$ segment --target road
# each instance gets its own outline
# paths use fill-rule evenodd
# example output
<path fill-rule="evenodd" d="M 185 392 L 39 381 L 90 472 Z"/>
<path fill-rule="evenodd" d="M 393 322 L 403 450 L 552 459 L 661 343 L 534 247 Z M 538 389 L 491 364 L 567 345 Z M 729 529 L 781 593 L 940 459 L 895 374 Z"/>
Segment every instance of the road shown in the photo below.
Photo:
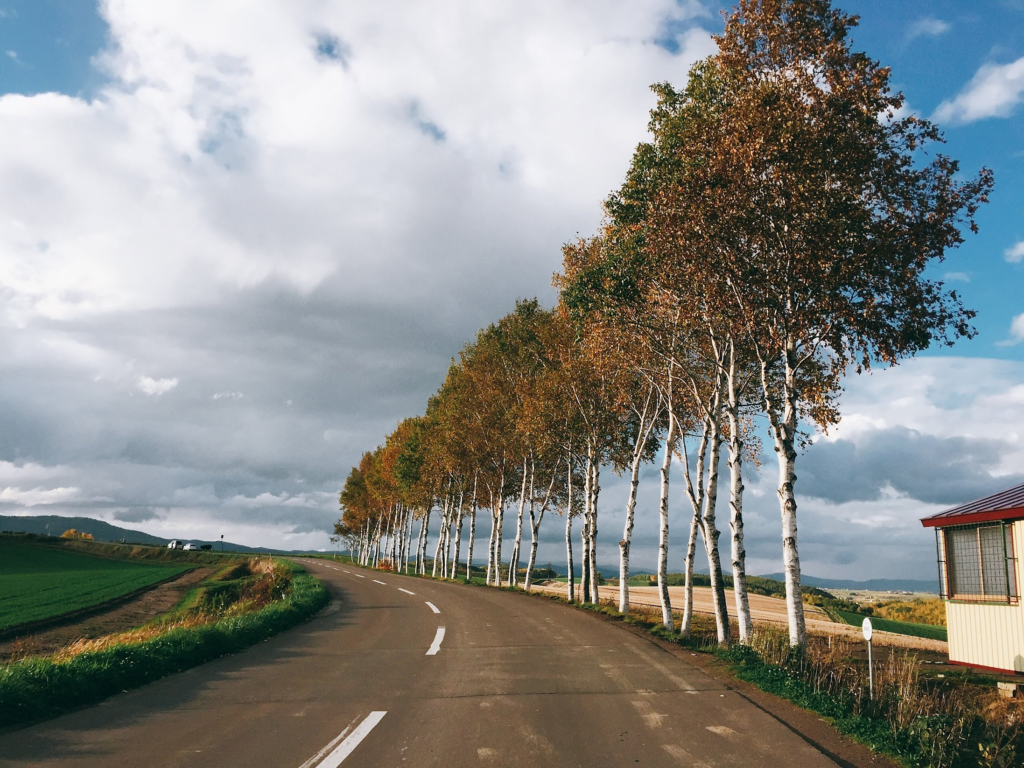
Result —
<path fill-rule="evenodd" d="M 327 561 L 311 561 L 308 568 L 327 583 L 335 600 L 314 620 L 250 649 L 62 717 L 0 734 L 0 766 L 123 767 L 186 766 L 314 768 L 385 766 L 617 767 L 629 765 L 666 766 L 835 766 L 828 756 L 737 692 L 650 641 L 594 616 L 549 601 L 488 589 L 378 573 Z"/>

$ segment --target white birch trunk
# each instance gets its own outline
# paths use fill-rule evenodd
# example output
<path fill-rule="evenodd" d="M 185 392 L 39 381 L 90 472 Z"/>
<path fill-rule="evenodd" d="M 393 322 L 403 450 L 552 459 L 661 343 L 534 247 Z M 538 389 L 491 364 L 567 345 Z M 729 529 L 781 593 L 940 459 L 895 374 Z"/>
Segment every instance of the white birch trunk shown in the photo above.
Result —
<path fill-rule="evenodd" d="M 425 515 L 420 518 L 420 525 L 419 532 L 417 536 L 415 562 L 415 573 L 420 574 L 422 565 L 421 561 L 422 543 L 425 525 Z"/>
<path fill-rule="evenodd" d="M 712 437 L 708 475 L 708 481 L 702 525 L 706 551 L 709 563 L 709 567 L 718 641 L 719 645 L 728 645 L 731 641 L 731 632 L 720 559 L 719 542 L 720 533 L 716 523 L 716 512 L 721 444 L 720 429 L 720 413 L 717 402 L 712 426 L 714 433 Z"/>
<path fill-rule="evenodd" d="M 466 565 L 466 578 L 468 582 L 471 578 L 471 574 L 473 553 L 475 542 L 477 503 L 477 479 L 478 475 L 474 472 L 474 486 L 471 513 L 470 534 Z"/>
<path fill-rule="evenodd" d="M 531 526 L 531 545 L 527 568 L 524 583 L 524 591 L 530 591 L 532 582 L 532 571 L 535 566 L 539 540 L 539 529 L 542 522 L 545 511 L 545 506 L 541 507 L 535 521 L 534 511 L 531 504 L 530 514 Z"/>
<path fill-rule="evenodd" d="M 684 566 L 685 579 L 683 617 L 681 622 L 680 633 L 683 637 L 689 637 L 692 627 L 693 605 L 693 566 L 696 548 L 696 544 L 699 528 L 699 513 L 694 513 L 691 518 L 687 548 Z"/>
<path fill-rule="evenodd" d="M 566 519 L 565 537 L 567 554 L 567 598 L 570 603 L 575 602 L 575 587 L 573 553 L 572 544 L 572 502 L 573 498 L 572 467 L 571 454 L 567 461 L 567 496 Z"/>
<path fill-rule="evenodd" d="M 730 521 L 733 586 L 739 630 L 739 641 L 743 644 L 749 643 L 753 633 L 746 579 L 743 521 L 743 504 L 742 455 L 744 447 L 740 426 L 739 413 L 740 407 L 736 379 L 735 344 L 730 340 L 730 363 L 728 373 L 728 403 L 727 412 L 730 430 L 729 453 L 730 483 Z"/>
<path fill-rule="evenodd" d="M 495 501 L 493 496 L 490 500 L 490 537 L 487 541 L 487 585 L 494 584 L 495 566 L 495 531 L 498 526 L 498 511 L 495 507 Z"/>
<path fill-rule="evenodd" d="M 432 578 L 436 578 L 438 570 L 438 564 L 444 539 L 445 522 L 448 510 L 449 498 L 446 494 L 442 508 L 442 513 L 441 522 L 439 530 L 439 534 L 432 565 Z"/>
<path fill-rule="evenodd" d="M 502 479 L 503 486 L 498 496 L 498 503 L 497 524 L 495 554 L 495 567 L 496 583 L 498 587 L 503 586 L 503 577 L 501 567 L 501 558 L 503 539 L 504 501 L 503 491 L 504 489 L 504 476 Z"/>
<path fill-rule="evenodd" d="M 455 543 L 451 566 L 451 578 L 456 579 L 458 576 L 458 568 L 461 545 L 463 522 L 464 517 L 463 510 L 463 490 L 460 491 L 458 506 L 456 514 L 457 523 Z"/>
<path fill-rule="evenodd" d="M 669 502 L 670 474 L 673 440 L 675 428 L 673 412 L 670 407 L 667 431 L 665 437 L 665 451 L 661 471 L 661 491 L 659 508 L 660 520 L 658 566 L 658 588 L 662 613 L 663 625 L 670 630 L 674 630 L 674 623 L 667 581 L 667 572 L 669 537 Z M 671 393 L 667 401 L 671 404 Z"/>
<path fill-rule="evenodd" d="M 712 430 L 711 422 L 705 417 L 702 426 L 702 431 L 697 453 L 696 478 L 696 486 L 691 473 L 689 458 L 684 437 L 681 442 L 681 456 L 687 495 L 691 505 L 692 515 L 684 567 L 685 577 L 683 616 L 680 628 L 680 632 L 683 637 L 689 637 L 692 626 L 693 604 L 693 578 L 697 533 L 701 526 L 701 518 L 705 501 L 705 465 L 708 443 Z"/>
<path fill-rule="evenodd" d="M 779 467 L 779 483 L 777 492 L 779 497 L 783 540 L 783 558 L 786 586 L 786 596 L 790 642 L 793 646 L 806 644 L 806 630 L 802 600 L 801 573 L 798 551 L 795 488 L 795 465 L 796 459 L 795 440 L 798 423 L 796 403 L 797 394 L 795 376 L 796 372 L 792 363 L 795 351 L 791 342 L 787 346 L 785 358 L 785 378 L 783 388 L 783 412 L 780 420 L 769 383 L 766 363 L 761 364 L 762 387 Z"/>
<path fill-rule="evenodd" d="M 624 614 L 629 612 L 629 573 L 631 536 L 634 525 L 634 516 L 639 483 L 639 473 L 643 451 L 643 446 L 634 452 L 630 478 L 630 488 L 626 510 L 626 517 L 622 539 L 619 543 L 620 553 L 619 596 L 619 611 Z"/>
<path fill-rule="evenodd" d="M 597 567 L 596 546 L 598 527 L 598 509 L 597 505 L 599 490 L 599 464 L 595 461 L 592 468 L 593 478 L 591 489 L 591 525 L 588 532 L 589 559 L 591 570 L 592 598 L 595 604 L 600 603 L 600 575 Z"/>
<path fill-rule="evenodd" d="M 522 471 L 523 477 L 520 497 L 519 502 L 515 537 L 509 569 L 509 584 L 514 587 L 518 585 L 518 569 L 520 558 L 520 551 L 522 536 L 522 529 L 526 499 L 527 483 L 527 457 L 524 456 Z"/>
<path fill-rule="evenodd" d="M 589 457 L 585 463 L 585 473 L 583 515 L 580 534 L 581 538 L 581 568 L 580 601 L 584 603 L 591 602 L 592 585 L 590 579 L 588 536 L 587 535 L 590 522 L 590 484 L 592 477 L 590 469 Z"/>
<path fill-rule="evenodd" d="M 584 603 L 592 602 L 592 587 L 590 579 L 591 574 L 588 561 L 589 557 L 589 548 L 587 545 L 587 529 L 589 525 L 589 515 L 585 509 L 580 533 L 581 539 L 581 570 L 580 601 Z"/>
<path fill-rule="evenodd" d="M 424 517 L 423 534 L 423 538 L 421 544 L 421 556 L 420 560 L 421 564 L 421 575 L 426 575 L 426 556 L 429 539 L 429 529 L 430 519 L 432 512 L 432 503 L 431 506 L 427 509 Z"/>
<path fill-rule="evenodd" d="M 531 465 L 531 476 L 530 505 L 529 509 L 531 532 L 531 544 L 524 582 L 524 591 L 530 591 L 532 580 L 532 571 L 535 566 L 537 551 L 539 543 L 539 528 L 553 491 L 557 472 L 557 467 L 552 471 L 551 480 L 538 514 L 535 515 L 535 492 L 534 483 L 536 478 L 535 461 Z"/>
<path fill-rule="evenodd" d="M 412 554 L 412 534 L 414 526 L 414 510 L 410 508 L 407 509 L 406 536 L 407 543 L 406 547 L 405 566 L 404 570 L 407 575 L 409 572 L 410 561 Z"/>

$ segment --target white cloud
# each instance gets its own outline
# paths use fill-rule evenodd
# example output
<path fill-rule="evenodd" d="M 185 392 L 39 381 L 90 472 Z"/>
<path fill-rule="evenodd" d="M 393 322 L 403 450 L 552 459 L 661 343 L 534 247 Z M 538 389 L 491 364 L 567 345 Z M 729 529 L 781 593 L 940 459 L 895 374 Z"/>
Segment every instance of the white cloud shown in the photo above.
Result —
<path fill-rule="evenodd" d="M 1009 338 L 996 344 L 1000 346 L 1015 346 L 1024 341 L 1024 312 L 1014 317 L 1011 322 L 1009 332 Z"/>
<path fill-rule="evenodd" d="M 971 279 L 968 273 L 960 271 L 956 271 L 952 272 L 944 273 L 944 280 L 951 282 L 964 282 L 969 283 Z"/>
<path fill-rule="evenodd" d="M 213 400 L 229 399 L 232 400 L 239 400 L 243 398 L 244 394 L 238 391 L 225 391 L 215 393 L 212 397 Z"/>
<path fill-rule="evenodd" d="M 1024 239 L 1004 251 L 1004 257 L 1007 262 L 1014 263 L 1020 263 L 1024 258 Z"/>
<path fill-rule="evenodd" d="M 137 379 L 136 384 L 137 388 L 145 394 L 149 396 L 157 396 L 165 394 L 175 388 L 180 381 L 176 378 L 168 378 L 154 379 L 148 376 L 140 375 Z"/>
<path fill-rule="evenodd" d="M 265 492 L 253 497 L 238 495 L 226 501 L 229 505 L 244 508 L 273 507 L 299 507 L 314 508 L 335 507 L 337 501 L 336 494 L 322 492 L 308 493 L 302 493 L 291 495 L 286 493 L 274 494 Z"/>
<path fill-rule="evenodd" d="M 908 28 L 905 39 L 909 42 L 919 37 L 929 37 L 938 36 L 943 34 L 951 29 L 951 24 L 933 17 L 923 17 L 911 24 Z"/>
<path fill-rule="evenodd" d="M 1024 364 L 983 358 L 949 357 L 924 357 L 908 361 L 896 367 L 866 375 L 848 377 L 841 401 L 842 421 L 835 431 L 837 437 L 859 441 L 868 433 L 864 426 L 902 427 L 928 436 L 982 438 L 1004 441 L 1011 447 L 996 470 L 996 474 L 1018 473 L 1024 465 L 1024 443 L 1012 425 L 1024 423 L 1024 400 L 1020 396 L 1024 373 Z M 1015 319 L 1024 337 L 1024 314 Z"/>
<path fill-rule="evenodd" d="M 954 99 L 942 102 L 935 112 L 934 117 L 938 121 L 958 124 L 967 123 L 990 117 L 1008 117 L 1024 96 L 1024 56 L 1015 61 L 1004 65 L 987 64 L 981 67 L 972 79 Z"/>
<path fill-rule="evenodd" d="M 707 32 L 693 27 L 677 35 L 678 56 L 654 43 L 666 27 L 703 13 L 697 0 L 587 3 L 406 3 L 399 8 L 370 3 L 182 2 L 169 4 L 126 0 L 102 5 L 115 45 L 99 59 L 113 81 L 92 101 L 56 94 L 0 97 L 0 261 L 11 317 L 72 318 L 121 310 L 215 303 L 225 292 L 279 280 L 307 292 L 336 275 L 352 297 L 384 294 L 427 297 L 451 274 L 479 275 L 483 251 L 507 271 L 548 275 L 560 241 L 597 225 L 600 201 L 620 179 L 634 144 L 643 137 L 655 80 L 684 81 L 690 63 L 714 49 Z M 344 56 L 317 55 L 327 34 Z"/>
<path fill-rule="evenodd" d="M 15 504 L 26 507 L 74 502 L 80 501 L 81 493 L 80 489 L 76 487 L 68 487 L 23 489 L 16 487 L 5 487 L 0 492 L 0 503 L 6 503 Z"/>

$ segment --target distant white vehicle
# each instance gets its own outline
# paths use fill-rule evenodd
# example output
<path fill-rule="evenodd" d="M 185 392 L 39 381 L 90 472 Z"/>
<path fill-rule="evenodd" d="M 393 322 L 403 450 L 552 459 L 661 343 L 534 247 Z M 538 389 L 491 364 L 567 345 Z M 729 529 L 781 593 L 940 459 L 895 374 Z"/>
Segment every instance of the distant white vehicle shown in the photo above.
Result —
<path fill-rule="evenodd" d="M 167 548 L 170 549 L 183 549 L 184 547 L 183 542 L 177 540 L 173 540 L 168 543 Z"/>
<path fill-rule="evenodd" d="M 184 545 L 183 549 L 186 551 L 192 551 L 197 549 L 197 547 L 192 543 L 188 543 Z"/>

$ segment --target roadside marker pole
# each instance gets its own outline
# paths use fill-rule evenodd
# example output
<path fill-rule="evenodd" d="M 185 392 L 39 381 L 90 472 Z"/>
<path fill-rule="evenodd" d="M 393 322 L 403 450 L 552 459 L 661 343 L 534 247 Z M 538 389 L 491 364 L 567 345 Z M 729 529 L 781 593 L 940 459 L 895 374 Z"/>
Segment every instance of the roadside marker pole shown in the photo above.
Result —
<path fill-rule="evenodd" d="M 867 642 L 868 652 L 869 680 L 869 696 L 873 701 L 873 669 L 872 646 L 872 636 L 873 632 L 871 620 L 866 617 L 862 623 L 862 632 Z"/>

